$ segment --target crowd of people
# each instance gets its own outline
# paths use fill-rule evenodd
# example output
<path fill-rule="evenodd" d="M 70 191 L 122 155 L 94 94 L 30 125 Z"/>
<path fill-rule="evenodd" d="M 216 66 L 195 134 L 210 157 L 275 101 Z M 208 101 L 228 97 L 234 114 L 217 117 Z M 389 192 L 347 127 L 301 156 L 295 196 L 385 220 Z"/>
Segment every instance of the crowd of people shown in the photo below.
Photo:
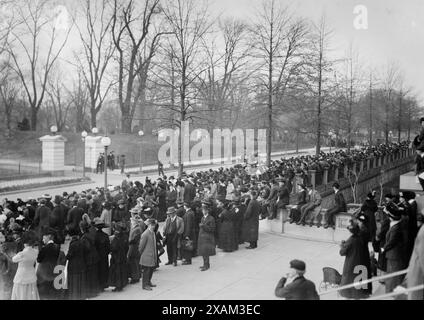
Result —
<path fill-rule="evenodd" d="M 366 200 L 350 222 L 348 229 L 351 234 L 348 240 L 341 242 L 340 255 L 345 257 L 341 286 L 353 283 L 360 273 L 365 276 L 362 280 L 369 279 L 378 274 L 397 272 L 409 268 L 408 274 L 395 276 L 384 280 L 386 293 L 390 293 L 400 286 L 412 287 L 423 284 L 422 276 L 423 268 L 418 268 L 422 262 L 424 252 L 414 251 L 414 246 L 418 248 L 415 240 L 422 242 L 424 228 L 416 239 L 424 220 L 423 212 L 417 212 L 416 192 L 404 191 L 394 195 L 389 193 L 384 196 L 385 201 L 382 206 L 378 206 L 375 200 L 375 192 L 368 193 Z M 340 293 L 343 297 L 357 299 L 368 297 L 372 292 L 372 284 L 370 283 L 362 289 L 352 288 L 341 290 Z M 410 298 L 417 299 L 423 299 L 423 291 L 410 292 Z M 364 270 L 358 270 L 360 266 L 364 266 Z M 378 254 L 378 260 L 374 255 Z"/>
<path fill-rule="evenodd" d="M 75 192 L 54 196 L 44 195 L 37 199 L 11 201 L 5 200 L 1 207 L 0 224 L 2 233 L 0 259 L 5 296 L 12 299 L 83 299 L 93 297 L 109 287 L 114 287 L 113 291 L 121 291 L 129 284 L 141 282 L 144 290 L 152 290 L 155 286 L 152 282 L 152 274 L 160 265 L 160 257 L 167 251 L 167 265 L 189 265 L 196 256 L 203 257 L 202 272 L 211 268 L 210 257 L 216 254 L 216 247 L 228 253 L 235 251 L 244 243 L 248 243 L 247 249 L 257 249 L 259 219 L 275 219 L 278 209 L 286 207 L 290 202 L 295 172 L 303 173 L 303 182 L 299 184 L 299 188 L 307 191 L 305 198 L 309 207 L 299 206 L 301 223 L 316 203 L 318 197 L 311 186 L 307 172 L 311 169 L 319 170 L 329 165 L 348 165 L 352 162 L 372 156 L 393 153 L 408 148 L 408 142 L 367 147 L 347 153 L 342 151 L 316 156 L 304 156 L 272 161 L 271 166 L 261 174 L 253 174 L 250 165 L 236 165 L 230 168 L 195 172 L 177 177 L 161 175 L 156 181 L 146 178 L 144 184 L 138 181 L 133 182 L 128 174 L 120 186 L 90 189 L 79 193 Z M 58 270 L 66 269 L 67 278 L 66 286 L 57 286 Z M 375 245 L 384 248 L 381 242 L 382 234 L 380 229 Z M 337 183 L 333 185 L 337 195 L 339 187 Z M 164 222 L 163 230 L 159 230 L 159 222 Z M 64 243 L 69 243 L 69 249 L 64 249 Z M 333 226 L 331 217 L 326 224 Z M 336 208 L 332 214 L 336 214 L 341 208 Z M 348 248 L 342 252 L 348 256 Z M 35 261 L 39 267 L 34 268 Z"/>

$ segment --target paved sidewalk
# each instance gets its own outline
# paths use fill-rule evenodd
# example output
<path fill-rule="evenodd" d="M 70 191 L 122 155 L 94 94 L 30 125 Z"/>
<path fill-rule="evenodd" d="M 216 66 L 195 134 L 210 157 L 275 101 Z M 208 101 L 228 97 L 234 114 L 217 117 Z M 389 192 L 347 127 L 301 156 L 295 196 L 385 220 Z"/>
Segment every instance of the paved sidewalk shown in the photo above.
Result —
<path fill-rule="evenodd" d="M 153 274 L 152 282 L 158 286 L 151 291 L 142 290 L 141 283 L 126 286 L 122 292 L 111 292 L 112 287 L 93 300 L 193 300 L 197 299 L 206 300 L 228 300 L 232 299 L 243 300 L 257 299 L 262 300 L 278 299 L 274 296 L 275 285 L 288 270 L 289 261 L 295 258 L 305 260 L 307 267 L 306 277 L 316 283 L 317 291 L 323 277 L 322 268 L 326 266 L 334 267 L 341 272 L 344 260 L 339 254 L 339 245 L 320 242 L 316 242 L 293 239 L 263 231 L 268 220 L 262 220 L 260 224 L 260 235 L 257 250 L 245 250 L 246 245 L 240 246 L 238 251 L 230 253 L 225 253 L 218 249 L 216 256 L 211 257 L 211 269 L 203 273 L 198 269 L 202 264 L 202 257 L 194 257 L 192 265 L 182 266 L 180 261 L 177 267 L 163 265 L 167 262 L 166 253 L 161 257 L 162 263 L 158 271 Z M 323 299 L 337 299 L 337 295 L 323 296 Z"/>

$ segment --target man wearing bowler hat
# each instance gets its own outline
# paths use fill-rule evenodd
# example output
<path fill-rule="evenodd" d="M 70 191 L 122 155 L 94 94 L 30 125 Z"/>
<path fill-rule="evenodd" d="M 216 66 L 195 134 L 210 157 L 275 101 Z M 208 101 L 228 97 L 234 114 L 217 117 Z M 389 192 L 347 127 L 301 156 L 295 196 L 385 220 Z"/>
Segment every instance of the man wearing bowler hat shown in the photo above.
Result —
<path fill-rule="evenodd" d="M 203 216 L 199 225 L 198 248 L 198 255 L 203 257 L 203 266 L 199 267 L 201 271 L 207 271 L 210 267 L 210 256 L 214 256 L 216 253 L 215 245 L 216 247 L 215 236 L 215 232 L 216 226 L 214 217 L 210 215 L 211 204 L 209 200 L 203 200 L 202 203 L 202 210 Z"/>
<path fill-rule="evenodd" d="M 319 300 L 319 297 L 315 287 L 315 284 L 311 281 L 306 279 L 304 276 L 306 268 L 305 262 L 295 259 L 290 262 L 290 271 L 283 277 L 279 281 L 275 290 L 275 294 L 277 297 L 284 298 L 287 300 Z"/>
<path fill-rule="evenodd" d="M 163 244 L 166 244 L 167 249 L 168 261 L 166 265 L 174 264 L 174 266 L 177 266 L 177 259 L 178 249 L 180 238 L 184 231 L 184 224 L 183 219 L 177 216 L 175 207 L 169 207 L 167 211 L 168 216 L 165 222 L 165 226 L 163 230 L 164 238 Z"/>

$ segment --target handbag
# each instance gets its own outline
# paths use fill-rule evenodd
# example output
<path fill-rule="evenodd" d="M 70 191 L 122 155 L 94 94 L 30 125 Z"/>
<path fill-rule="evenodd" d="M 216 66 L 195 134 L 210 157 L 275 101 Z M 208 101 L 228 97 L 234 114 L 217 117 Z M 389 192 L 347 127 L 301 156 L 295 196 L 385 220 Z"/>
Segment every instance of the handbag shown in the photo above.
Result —
<path fill-rule="evenodd" d="M 193 241 L 191 240 L 183 239 L 182 242 L 182 248 L 186 251 L 193 251 L 194 249 Z"/>

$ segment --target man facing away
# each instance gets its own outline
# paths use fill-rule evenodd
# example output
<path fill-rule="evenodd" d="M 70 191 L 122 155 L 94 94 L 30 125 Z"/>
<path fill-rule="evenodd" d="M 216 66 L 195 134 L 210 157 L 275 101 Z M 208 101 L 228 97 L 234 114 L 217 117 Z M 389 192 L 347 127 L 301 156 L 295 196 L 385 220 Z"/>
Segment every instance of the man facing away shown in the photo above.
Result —
<path fill-rule="evenodd" d="M 306 268 L 305 262 L 298 260 L 292 260 L 290 263 L 290 270 L 285 277 L 281 278 L 277 285 L 275 289 L 275 295 L 280 298 L 284 298 L 287 300 L 319 300 L 319 297 L 315 287 L 315 284 L 311 281 L 306 279 L 304 276 Z"/>

